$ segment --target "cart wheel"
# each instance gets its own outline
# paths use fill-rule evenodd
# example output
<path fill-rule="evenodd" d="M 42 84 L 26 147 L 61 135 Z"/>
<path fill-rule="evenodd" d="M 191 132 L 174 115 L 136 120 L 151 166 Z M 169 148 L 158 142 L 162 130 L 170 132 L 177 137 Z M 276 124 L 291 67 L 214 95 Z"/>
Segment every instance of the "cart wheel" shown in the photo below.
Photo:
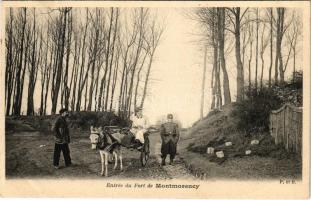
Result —
<path fill-rule="evenodd" d="M 144 167 L 146 165 L 149 158 L 150 153 L 149 144 L 149 139 L 145 140 L 145 143 L 142 149 L 141 150 L 141 165 Z"/>

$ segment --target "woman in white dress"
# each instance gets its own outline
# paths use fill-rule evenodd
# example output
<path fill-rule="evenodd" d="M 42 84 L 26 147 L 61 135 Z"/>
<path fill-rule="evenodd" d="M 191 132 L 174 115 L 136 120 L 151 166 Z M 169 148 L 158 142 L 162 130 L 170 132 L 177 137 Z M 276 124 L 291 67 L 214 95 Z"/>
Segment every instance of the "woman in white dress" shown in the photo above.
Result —
<path fill-rule="evenodd" d="M 140 145 L 144 144 L 144 133 L 148 131 L 149 125 L 147 117 L 142 114 L 142 109 L 140 108 L 136 108 L 136 116 L 134 113 L 130 118 L 130 119 L 132 122 L 132 126 L 130 130 L 134 135 L 136 140 L 137 140 L 141 143 Z"/>

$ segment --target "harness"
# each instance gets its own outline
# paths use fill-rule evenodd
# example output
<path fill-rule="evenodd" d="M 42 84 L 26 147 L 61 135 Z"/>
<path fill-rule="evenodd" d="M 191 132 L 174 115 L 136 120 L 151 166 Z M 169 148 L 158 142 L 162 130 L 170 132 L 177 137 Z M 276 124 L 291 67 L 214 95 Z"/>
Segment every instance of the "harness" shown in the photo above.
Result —
<path fill-rule="evenodd" d="M 98 133 L 92 133 L 98 135 L 99 140 L 98 141 L 98 142 L 94 144 L 96 144 L 96 148 L 98 149 L 107 151 L 111 153 L 115 147 L 118 143 L 111 135 L 109 132 L 109 130 L 103 130 L 103 134 L 102 135 Z"/>

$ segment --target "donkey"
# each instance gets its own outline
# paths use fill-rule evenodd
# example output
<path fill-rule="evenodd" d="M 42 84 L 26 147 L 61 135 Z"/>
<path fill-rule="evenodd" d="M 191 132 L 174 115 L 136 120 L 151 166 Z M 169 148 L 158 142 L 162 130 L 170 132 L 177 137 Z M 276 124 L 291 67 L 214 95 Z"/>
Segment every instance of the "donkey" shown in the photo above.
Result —
<path fill-rule="evenodd" d="M 92 145 L 92 149 L 99 149 L 99 152 L 101 160 L 101 175 L 107 177 L 108 175 L 108 162 L 110 154 L 112 154 L 115 160 L 114 167 L 113 169 L 116 170 L 118 164 L 118 160 L 120 160 L 120 168 L 121 172 L 123 170 L 122 153 L 121 144 L 111 136 L 108 132 L 108 130 L 102 130 L 102 128 L 97 128 L 91 127 L 91 133 L 90 138 Z"/>

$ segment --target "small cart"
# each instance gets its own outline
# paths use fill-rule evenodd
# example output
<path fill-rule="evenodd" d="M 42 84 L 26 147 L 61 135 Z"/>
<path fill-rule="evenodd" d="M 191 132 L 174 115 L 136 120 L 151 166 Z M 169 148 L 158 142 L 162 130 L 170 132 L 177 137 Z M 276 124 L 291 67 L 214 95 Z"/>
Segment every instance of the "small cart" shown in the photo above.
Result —
<path fill-rule="evenodd" d="M 145 141 L 142 147 L 138 149 L 139 148 L 134 148 L 135 149 L 140 152 L 140 158 L 141 166 L 145 167 L 144 166 L 148 163 L 147 162 L 150 156 L 150 147 L 149 132 L 145 132 L 147 133 L 144 133 L 144 141 Z M 117 126 L 106 126 L 104 127 L 103 127 L 105 132 L 114 137 L 113 135 L 118 132 L 125 135 L 132 134 L 129 128 L 121 128 Z M 123 146 L 127 148 L 132 148 L 134 147 L 124 146 L 126 145 L 120 144 Z"/>

